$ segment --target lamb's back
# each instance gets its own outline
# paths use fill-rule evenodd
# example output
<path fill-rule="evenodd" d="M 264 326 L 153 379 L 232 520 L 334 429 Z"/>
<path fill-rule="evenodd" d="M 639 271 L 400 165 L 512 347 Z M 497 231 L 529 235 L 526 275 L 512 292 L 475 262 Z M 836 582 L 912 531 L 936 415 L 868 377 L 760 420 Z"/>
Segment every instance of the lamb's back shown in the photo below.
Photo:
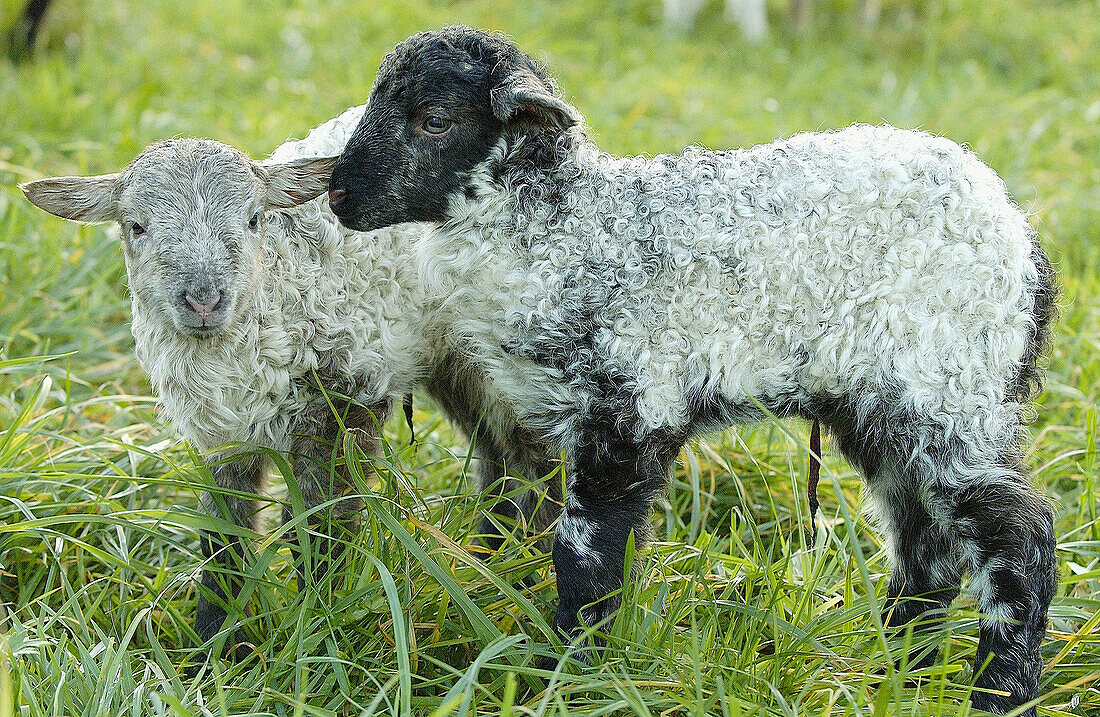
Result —
<path fill-rule="evenodd" d="M 288 140 L 274 150 L 265 163 L 282 163 L 297 159 L 335 156 L 341 153 L 363 114 L 366 105 L 361 105 L 347 109 L 339 115 L 315 127 L 302 139 Z"/>
<path fill-rule="evenodd" d="M 676 156 L 613 158 L 583 145 L 574 164 L 562 163 L 556 185 L 520 187 L 509 220 L 488 244 L 509 247 L 505 278 L 483 273 L 508 290 L 501 311 L 508 350 L 557 367 L 567 376 L 611 369 L 638 377 L 634 390 L 657 426 L 691 394 L 711 391 L 739 397 L 792 391 L 839 394 L 888 374 L 904 385 L 946 387 L 962 379 L 973 384 L 920 398 L 962 412 L 998 402 L 1026 347 L 1036 278 L 1033 232 L 994 172 L 958 144 L 923 133 L 884 127 L 856 126 L 833 133 L 809 133 L 749 149 L 717 153 L 693 147 Z"/>

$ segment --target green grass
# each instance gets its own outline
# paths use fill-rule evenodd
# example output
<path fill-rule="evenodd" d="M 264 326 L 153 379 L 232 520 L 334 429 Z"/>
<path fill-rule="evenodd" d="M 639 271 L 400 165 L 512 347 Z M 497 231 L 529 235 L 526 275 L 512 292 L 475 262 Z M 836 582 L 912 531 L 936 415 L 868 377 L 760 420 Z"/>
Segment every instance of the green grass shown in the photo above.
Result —
<path fill-rule="evenodd" d="M 943 629 L 943 657 L 917 681 L 889 658 L 908 653 L 904 637 L 888 637 L 875 626 L 888 572 L 880 540 L 859 515 L 859 478 L 829 448 L 821 498 L 829 530 L 806 546 L 804 424 L 771 422 L 709 437 L 683 450 L 668 497 L 656 509 L 658 543 L 638 559 L 645 579 L 630 584 L 607 648 L 590 671 L 564 664 L 547 686 L 537 677 L 536 656 L 548 650 L 554 587 L 550 561 L 530 540 L 489 555 L 473 535 L 485 505 L 471 486 L 466 449 L 425 401 L 418 403 L 416 448 L 398 420 L 389 424 L 387 453 L 377 460 L 347 453 L 367 501 L 362 524 L 332 582 L 295 588 L 287 543 L 300 533 L 271 519 L 254 544 L 244 623 L 252 654 L 184 678 L 179 667 L 203 650 L 192 631 L 199 529 L 220 527 L 198 509 L 198 494 L 208 480 L 199 456 L 173 438 L 132 355 L 124 271 L 111 229 L 78 227 L 45 216 L 23 200 L 13 183 L 45 174 L 114 172 L 151 141 L 174 135 L 211 136 L 260 155 L 366 97 L 382 54 L 411 32 L 456 21 L 506 31 L 552 68 L 606 150 L 623 153 L 674 151 L 691 142 L 726 148 L 863 120 L 924 128 L 967 143 L 998 171 L 1028 212 L 1061 273 L 1065 296 L 1045 393 L 1038 405 L 1030 456 L 1037 482 L 1056 504 L 1062 583 L 1053 605 L 1042 680 L 1044 714 L 1100 714 L 1100 504 L 1095 442 L 1100 371 L 1100 165 L 1100 3 L 961 0 L 885 0 L 881 25 L 868 31 L 853 24 L 853 2 L 819 2 L 811 32 L 796 37 L 773 1 L 773 33 L 761 46 L 747 47 L 711 4 L 693 33 L 680 37 L 661 27 L 657 0 L 501 3 L 482 1 L 292 3 L 288 1 L 75 2 L 54 6 L 33 62 L 0 67 L 0 717 L 54 715 L 638 714 L 643 715 L 954 715 L 965 709 L 977 634 L 974 604 L 961 598 Z M 277 478 L 266 501 L 273 517 L 285 495 Z M 0 0 L 3 25 L 21 2 Z M 511 587 L 525 575 L 537 581 L 531 589 Z"/>

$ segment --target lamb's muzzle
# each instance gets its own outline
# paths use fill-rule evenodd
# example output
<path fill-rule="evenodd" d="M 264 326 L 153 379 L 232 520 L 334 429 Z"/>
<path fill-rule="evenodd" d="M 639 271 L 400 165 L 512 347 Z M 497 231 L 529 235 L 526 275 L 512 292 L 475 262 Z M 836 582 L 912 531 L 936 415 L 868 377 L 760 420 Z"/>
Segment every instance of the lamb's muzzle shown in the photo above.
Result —
<path fill-rule="evenodd" d="M 545 70 L 501 37 L 458 27 L 411 36 L 384 59 L 364 115 L 335 167 L 331 188 L 345 193 L 338 214 L 347 227 L 371 229 L 414 219 L 436 225 L 418 242 L 420 275 L 453 351 L 479 370 L 525 425 L 570 458 L 574 472 L 553 548 L 560 597 L 554 624 L 565 634 L 614 615 L 628 535 L 645 542 L 651 507 L 683 442 L 692 434 L 774 413 L 821 420 L 842 452 L 865 474 L 870 506 L 886 537 L 893 566 L 884 619 L 893 627 L 946 610 L 968 572 L 982 612 L 978 653 L 975 705 L 1001 713 L 1036 697 L 1047 608 L 1057 586 L 1051 506 L 1030 486 L 1020 451 L 1025 404 L 1038 387 L 1057 295 L 1053 271 L 1023 213 L 1010 200 L 1001 179 L 971 153 L 945 138 L 887 127 L 856 126 L 833 133 L 808 133 L 752 149 L 722 152 L 691 148 L 679 156 L 615 158 L 599 152 Z"/>

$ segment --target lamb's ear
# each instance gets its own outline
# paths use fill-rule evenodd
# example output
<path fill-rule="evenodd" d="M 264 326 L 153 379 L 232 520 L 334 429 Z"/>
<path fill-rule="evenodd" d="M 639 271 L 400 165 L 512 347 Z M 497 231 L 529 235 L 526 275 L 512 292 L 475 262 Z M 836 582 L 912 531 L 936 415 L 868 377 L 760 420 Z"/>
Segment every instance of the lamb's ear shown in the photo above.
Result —
<path fill-rule="evenodd" d="M 288 208 L 300 205 L 319 196 L 328 189 L 333 167 L 338 157 L 333 157 L 297 159 L 286 163 L 263 165 L 267 175 L 266 205 L 271 208 Z"/>
<path fill-rule="evenodd" d="M 71 220 L 88 223 L 99 223 L 117 220 L 116 182 L 118 173 L 85 177 L 54 177 L 24 183 L 19 185 L 28 200 L 40 208 L 56 216 Z"/>
<path fill-rule="evenodd" d="M 581 122 L 582 118 L 578 110 L 551 93 L 530 69 L 522 68 L 514 71 L 506 77 L 502 83 L 490 92 L 490 102 L 493 113 L 498 119 L 506 124 L 518 120 L 524 120 L 558 130 L 564 130 Z"/>

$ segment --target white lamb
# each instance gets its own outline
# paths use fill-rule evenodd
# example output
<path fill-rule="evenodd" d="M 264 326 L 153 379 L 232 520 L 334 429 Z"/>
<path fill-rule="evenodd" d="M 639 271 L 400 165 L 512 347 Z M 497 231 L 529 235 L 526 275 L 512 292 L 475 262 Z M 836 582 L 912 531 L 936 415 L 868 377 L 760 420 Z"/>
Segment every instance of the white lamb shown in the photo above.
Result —
<path fill-rule="evenodd" d="M 481 528 L 491 546 L 500 544 L 501 532 L 534 517 L 547 525 L 556 502 L 521 492 L 506 472 L 538 479 L 552 472 L 554 460 L 451 351 L 427 323 L 413 249 L 422 228 L 411 224 L 366 235 L 340 227 L 323 196 L 332 163 L 363 112 L 359 106 L 316 128 L 303 140 L 284 144 L 262 165 L 223 143 L 200 139 L 176 139 L 153 144 L 118 174 L 43 179 L 22 186 L 29 200 L 52 214 L 83 222 L 119 221 L 131 297 L 136 354 L 175 429 L 207 457 L 213 479 L 230 494 L 203 497 L 207 509 L 245 527 L 254 528 L 257 494 L 269 462 L 251 446 L 289 453 L 308 510 L 350 490 L 345 476 L 329 467 L 340 424 L 356 429 L 361 446 L 374 451 L 392 399 L 420 386 L 470 435 L 476 430 L 482 487 L 506 494 Z M 204 569 L 196 619 L 197 632 L 205 641 L 218 633 L 240 588 L 236 570 Z M 238 560 L 240 538 L 205 534 L 203 554 L 223 564 Z M 342 525 L 353 522 L 360 502 L 346 496 L 332 512 Z M 310 521 L 327 533 L 333 529 L 317 512 Z"/>
<path fill-rule="evenodd" d="M 944 138 L 886 127 L 856 126 L 833 133 L 809 133 L 746 150 L 716 152 L 692 148 L 677 156 L 611 158 L 586 137 L 579 112 L 561 99 L 546 72 L 505 38 L 459 27 L 414 35 L 384 59 L 362 119 L 332 173 L 331 208 L 348 226 L 367 231 L 410 220 L 435 223 L 420 243 L 421 277 L 450 344 L 477 365 L 527 426 L 571 460 L 569 492 L 553 545 L 559 598 L 555 626 L 565 635 L 614 615 L 629 535 L 645 540 L 653 498 L 664 489 L 670 465 L 687 437 L 715 427 L 763 418 L 764 410 L 819 420 L 862 473 L 894 562 L 885 618 L 892 627 L 946 610 L 967 571 L 982 611 L 974 704 L 1001 713 L 1036 698 L 1046 614 L 1058 581 L 1051 507 L 1030 484 L 1019 449 L 1025 405 L 1040 382 L 1039 362 L 1055 312 L 1055 275 L 1033 232 L 995 173 L 964 148 Z"/>
<path fill-rule="evenodd" d="M 739 25 L 747 40 L 754 42 L 761 40 L 768 33 L 767 0 L 725 0 L 725 19 Z M 663 0 L 663 11 L 665 22 L 670 26 L 687 29 L 693 26 L 706 0 Z M 799 30 L 807 30 L 814 0 L 791 0 L 789 9 L 794 23 Z M 856 11 L 859 22 L 866 26 L 873 26 L 877 23 L 880 12 L 879 0 L 858 0 Z"/>

